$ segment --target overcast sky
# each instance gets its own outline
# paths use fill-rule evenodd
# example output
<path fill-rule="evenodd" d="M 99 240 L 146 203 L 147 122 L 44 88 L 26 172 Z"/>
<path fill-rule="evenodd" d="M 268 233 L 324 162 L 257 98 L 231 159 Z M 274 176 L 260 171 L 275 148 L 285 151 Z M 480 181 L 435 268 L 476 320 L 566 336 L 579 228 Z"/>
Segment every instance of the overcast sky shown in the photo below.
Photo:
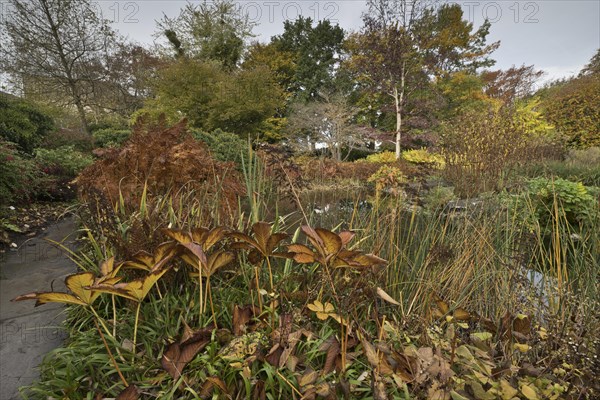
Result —
<path fill-rule="evenodd" d="M 487 16 L 492 24 L 488 42 L 501 40 L 501 47 L 492 55 L 497 61 L 496 68 L 506 69 L 513 65 L 533 65 L 547 72 L 546 80 L 574 75 L 586 64 L 600 46 L 600 0 L 585 0 L 579 1 L 557 0 L 521 1 L 509 0 L 465 0 L 457 2 L 463 7 L 466 17 L 478 27 Z M 257 23 L 254 32 L 260 41 L 268 41 L 271 36 L 282 32 L 284 19 L 294 19 L 299 15 L 319 20 L 327 18 L 336 22 L 347 31 L 359 30 L 361 25 L 361 15 L 365 8 L 365 0 L 326 1 L 306 0 L 287 1 L 275 0 L 262 0 L 252 1 L 244 0 L 237 2 L 241 10 L 247 11 L 251 19 Z M 153 42 L 153 35 L 156 30 L 156 21 L 164 14 L 175 17 L 187 1 L 173 0 L 99 0 L 96 4 L 103 17 L 114 22 L 115 28 L 135 41 L 148 44 Z M 6 15 L 6 0 L 0 0 L 1 12 Z"/>
<path fill-rule="evenodd" d="M 600 0 L 567 1 L 560 0 L 516 1 L 487 1 L 466 0 L 457 2 L 463 7 L 466 17 L 478 27 L 486 16 L 492 23 L 489 42 L 501 40 L 501 47 L 492 55 L 497 61 L 496 67 L 504 69 L 514 65 L 533 65 L 547 72 L 546 79 L 564 77 L 576 74 L 589 60 L 600 46 Z M 361 13 L 365 10 L 365 2 L 361 0 L 327 1 L 303 0 L 289 1 L 261 0 L 257 1 L 238 1 L 241 10 L 247 11 L 251 19 L 257 23 L 254 30 L 258 40 L 268 41 L 272 35 L 281 34 L 284 20 L 294 19 L 299 15 L 316 19 L 330 18 L 348 31 L 361 29 Z M 98 2 L 105 18 L 116 21 L 115 26 L 120 32 L 139 42 L 152 43 L 157 21 L 164 14 L 175 17 L 186 1 L 159 0 L 117 1 L 108 0 Z"/>

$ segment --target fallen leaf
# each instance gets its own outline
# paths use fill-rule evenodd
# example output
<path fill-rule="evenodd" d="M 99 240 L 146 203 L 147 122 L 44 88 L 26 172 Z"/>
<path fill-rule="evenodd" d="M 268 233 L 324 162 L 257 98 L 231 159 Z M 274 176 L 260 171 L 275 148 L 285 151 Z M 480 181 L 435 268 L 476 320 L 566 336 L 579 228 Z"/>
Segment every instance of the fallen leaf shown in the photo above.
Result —
<path fill-rule="evenodd" d="M 401 305 L 399 302 L 394 299 L 380 287 L 377 287 L 377 295 L 385 301 L 395 305 Z"/>
<path fill-rule="evenodd" d="M 116 397 L 116 400 L 138 400 L 139 398 L 139 389 L 134 385 L 130 385 Z"/>

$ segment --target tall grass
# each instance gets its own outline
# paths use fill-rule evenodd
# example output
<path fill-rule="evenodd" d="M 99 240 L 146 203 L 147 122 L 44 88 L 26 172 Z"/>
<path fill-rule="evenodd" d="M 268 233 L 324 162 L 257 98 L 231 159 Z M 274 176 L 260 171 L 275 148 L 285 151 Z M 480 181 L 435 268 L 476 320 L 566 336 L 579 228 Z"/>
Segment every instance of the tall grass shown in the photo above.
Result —
<path fill-rule="evenodd" d="M 487 207 L 469 210 L 462 214 L 438 212 L 430 213 L 419 211 L 415 208 L 408 210 L 400 203 L 375 208 L 369 213 L 354 217 L 351 228 L 359 231 L 364 241 L 361 246 L 379 250 L 378 254 L 390 262 L 386 272 L 387 291 L 401 303 L 404 316 L 414 313 L 425 317 L 435 295 L 449 301 L 456 307 L 462 307 L 482 315 L 499 318 L 507 312 L 526 312 L 540 315 L 543 311 L 558 312 L 560 308 L 560 299 L 568 293 L 597 300 L 600 265 L 600 234 L 591 220 L 576 229 L 567 222 L 564 210 L 556 202 L 554 223 L 549 231 L 540 226 L 532 231 L 524 222 L 522 213 L 516 209 L 502 206 L 497 202 Z"/>

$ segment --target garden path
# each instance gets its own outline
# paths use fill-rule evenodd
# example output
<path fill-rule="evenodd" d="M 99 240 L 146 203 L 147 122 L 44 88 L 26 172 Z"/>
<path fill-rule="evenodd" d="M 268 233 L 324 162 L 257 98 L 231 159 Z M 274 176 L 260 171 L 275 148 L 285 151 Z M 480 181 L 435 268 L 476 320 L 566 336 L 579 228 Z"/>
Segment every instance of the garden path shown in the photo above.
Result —
<path fill-rule="evenodd" d="M 20 399 L 18 388 L 32 383 L 38 376 L 37 367 L 46 353 L 62 344 L 66 335 L 60 324 L 64 319 L 63 306 L 56 304 L 48 304 L 34 309 L 33 301 L 9 302 L 15 296 L 35 291 L 64 290 L 64 277 L 76 270 L 75 265 L 64 252 L 51 244 L 46 239 L 62 242 L 67 247 L 73 249 L 74 245 L 76 226 L 73 217 L 68 217 L 49 226 L 42 235 L 32 238 L 21 245 L 18 250 L 0 254 L 0 400 Z"/>

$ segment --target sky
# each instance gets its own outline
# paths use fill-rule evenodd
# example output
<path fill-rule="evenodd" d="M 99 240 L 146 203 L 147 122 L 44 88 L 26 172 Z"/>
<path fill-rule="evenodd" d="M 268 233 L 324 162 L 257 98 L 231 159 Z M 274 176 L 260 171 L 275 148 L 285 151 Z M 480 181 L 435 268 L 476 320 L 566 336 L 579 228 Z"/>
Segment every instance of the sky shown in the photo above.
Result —
<path fill-rule="evenodd" d="M 487 16 L 492 25 L 487 43 L 500 41 L 501 45 L 492 56 L 497 62 L 494 68 L 505 69 L 512 66 L 533 65 L 547 73 L 543 79 L 545 81 L 575 75 L 590 60 L 600 46 L 600 0 L 583 0 L 579 1 L 557 0 L 515 1 L 464 0 L 456 2 L 463 8 L 465 18 L 478 28 Z M 244 0 L 237 2 L 241 10 L 247 12 L 251 20 L 257 23 L 254 29 L 256 40 L 269 41 L 270 37 L 281 33 L 285 19 L 292 20 L 301 15 L 315 19 L 330 19 L 348 31 L 358 31 L 361 26 L 361 16 L 366 8 L 364 0 L 325 1 L 307 0 L 286 1 L 266 0 L 250 1 Z M 135 41 L 148 44 L 153 42 L 156 29 L 156 21 L 162 18 L 163 14 L 174 18 L 187 1 L 175 0 L 151 0 L 121 1 L 107 0 L 96 2 L 97 6 L 105 18 L 115 22 L 114 27 Z"/>
<path fill-rule="evenodd" d="M 506 69 L 512 66 L 531 65 L 546 72 L 544 81 L 571 76 L 578 73 L 600 47 L 600 0 L 539 0 L 535 1 L 497 0 L 464 0 L 455 2 L 462 6 L 465 17 L 478 28 L 487 16 L 492 24 L 488 42 L 501 41 L 501 46 L 491 55 L 497 62 L 494 69 Z M 338 24 L 347 31 L 358 31 L 361 26 L 361 15 L 366 9 L 364 0 L 321 1 L 313 0 L 241 0 L 237 2 L 240 10 L 247 13 L 256 24 L 254 31 L 257 40 L 267 42 L 274 35 L 280 34 L 283 30 L 283 22 L 287 19 L 295 20 L 299 15 L 317 20 L 329 19 Z M 164 15 L 175 17 L 187 2 L 179 0 L 101 0 L 93 2 L 97 10 L 106 19 L 113 22 L 113 28 L 135 41 L 146 44 L 153 44 L 157 22 Z M 6 0 L 0 0 L 0 17 L 5 17 L 11 13 Z M 194 5 L 200 0 L 191 0 Z"/>

